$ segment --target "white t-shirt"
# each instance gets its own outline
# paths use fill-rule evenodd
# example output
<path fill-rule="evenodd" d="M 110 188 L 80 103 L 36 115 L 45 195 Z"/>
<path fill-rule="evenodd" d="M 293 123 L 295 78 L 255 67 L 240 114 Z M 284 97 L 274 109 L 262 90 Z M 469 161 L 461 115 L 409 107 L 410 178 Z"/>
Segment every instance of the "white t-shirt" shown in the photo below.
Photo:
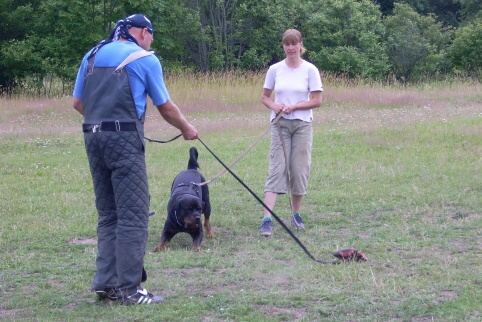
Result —
<path fill-rule="evenodd" d="M 263 87 L 274 91 L 275 97 L 274 103 L 283 104 L 287 106 L 310 100 L 310 92 L 317 91 L 323 91 L 322 83 L 320 74 L 316 66 L 304 60 L 298 68 L 294 69 L 290 68 L 284 60 L 270 66 L 266 75 L 265 82 Z M 313 112 L 310 108 L 309 110 L 297 110 L 289 114 L 281 115 L 286 119 L 297 119 L 309 122 L 313 121 Z M 271 122 L 276 116 L 272 110 L 270 118 Z"/>

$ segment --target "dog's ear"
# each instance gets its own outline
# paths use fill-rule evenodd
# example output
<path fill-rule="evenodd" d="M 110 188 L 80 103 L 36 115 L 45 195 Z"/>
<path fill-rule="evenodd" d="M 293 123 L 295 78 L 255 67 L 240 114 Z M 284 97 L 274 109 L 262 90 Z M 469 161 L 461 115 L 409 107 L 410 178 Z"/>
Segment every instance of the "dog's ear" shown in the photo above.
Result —
<path fill-rule="evenodd" d="M 176 201 L 172 203 L 174 209 L 181 211 L 181 208 L 187 209 L 191 204 L 193 199 L 193 197 L 189 195 L 182 195 L 177 198 L 176 197 Z"/>
<path fill-rule="evenodd" d="M 173 209 L 179 210 L 179 209 L 184 202 L 185 204 L 185 198 L 186 200 L 185 196 L 181 195 L 182 196 L 178 196 L 173 203 Z"/>

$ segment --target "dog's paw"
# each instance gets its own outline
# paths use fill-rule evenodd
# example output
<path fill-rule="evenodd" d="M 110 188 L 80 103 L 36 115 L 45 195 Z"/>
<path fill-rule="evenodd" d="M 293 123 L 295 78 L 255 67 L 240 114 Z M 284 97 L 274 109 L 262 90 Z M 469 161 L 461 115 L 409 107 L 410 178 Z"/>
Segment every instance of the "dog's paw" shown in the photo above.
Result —
<path fill-rule="evenodd" d="M 208 220 L 206 220 L 204 225 L 205 235 L 209 238 L 214 238 L 215 236 L 213 232 L 212 231 L 210 223 Z"/>
<path fill-rule="evenodd" d="M 214 238 L 215 236 L 215 234 L 211 231 L 207 232 L 206 231 L 206 236 L 209 238 Z"/>
<path fill-rule="evenodd" d="M 159 252 L 163 251 L 167 248 L 166 246 L 161 244 L 162 245 L 159 245 L 154 248 L 154 252 Z"/>

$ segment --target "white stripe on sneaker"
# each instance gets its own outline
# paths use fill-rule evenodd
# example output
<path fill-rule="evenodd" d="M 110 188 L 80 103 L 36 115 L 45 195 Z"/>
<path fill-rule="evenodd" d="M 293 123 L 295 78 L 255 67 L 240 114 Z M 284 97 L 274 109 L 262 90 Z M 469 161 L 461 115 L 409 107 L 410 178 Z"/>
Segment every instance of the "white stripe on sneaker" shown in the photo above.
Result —
<path fill-rule="evenodd" d="M 137 304 L 141 304 L 145 303 L 147 299 L 143 296 L 142 296 L 138 299 Z"/>

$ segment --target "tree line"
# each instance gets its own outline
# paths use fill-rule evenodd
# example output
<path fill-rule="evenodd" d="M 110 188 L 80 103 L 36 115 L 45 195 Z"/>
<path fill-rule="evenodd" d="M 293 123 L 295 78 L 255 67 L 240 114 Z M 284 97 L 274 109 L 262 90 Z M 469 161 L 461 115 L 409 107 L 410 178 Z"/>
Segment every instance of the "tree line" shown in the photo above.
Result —
<path fill-rule="evenodd" d="M 66 87 L 72 86 L 81 57 L 100 40 L 107 38 L 117 21 L 132 13 L 143 13 L 151 19 L 155 30 L 153 46 L 165 69 L 204 73 L 228 70 L 260 70 L 284 58 L 280 40 L 284 29 L 295 28 L 301 31 L 307 51 L 303 57 L 312 62 L 322 71 L 357 78 L 381 79 L 389 75 L 403 81 L 409 81 L 438 75 L 463 74 L 480 77 L 482 68 L 482 2 L 478 0 L 328 0 L 147 0 L 140 1 L 123 0 L 0 0 L 0 94 L 9 93 L 26 84 L 25 79 L 34 80 L 29 83 L 41 88 L 50 77 L 59 78 Z"/>

